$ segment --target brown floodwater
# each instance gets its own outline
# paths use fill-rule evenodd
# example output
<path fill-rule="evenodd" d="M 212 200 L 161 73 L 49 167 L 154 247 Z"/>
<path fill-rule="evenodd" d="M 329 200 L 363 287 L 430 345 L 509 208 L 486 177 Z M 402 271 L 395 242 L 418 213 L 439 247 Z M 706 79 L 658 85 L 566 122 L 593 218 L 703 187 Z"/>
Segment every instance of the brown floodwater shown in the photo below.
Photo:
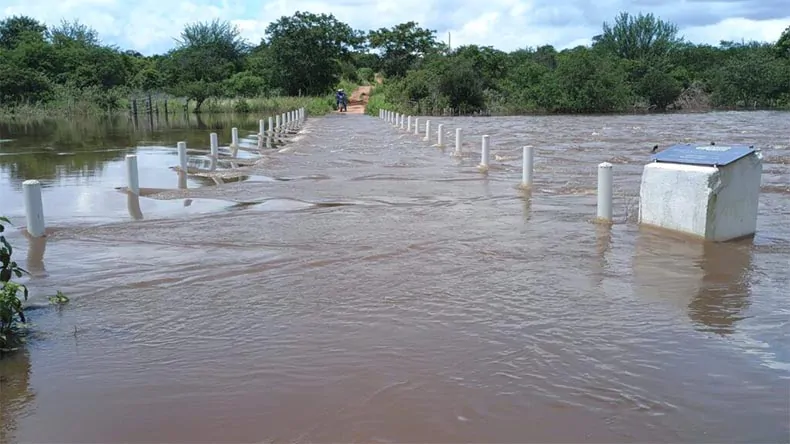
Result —
<path fill-rule="evenodd" d="M 62 443 L 433 442 L 724 442 L 773 443 L 790 441 L 790 223 L 790 113 L 728 112 L 686 115 L 571 117 L 431 118 L 433 128 L 443 122 L 448 147 L 440 148 L 372 117 L 344 115 L 310 119 L 304 130 L 281 149 L 268 150 L 256 165 L 225 166 L 225 172 L 241 171 L 231 183 L 190 176 L 179 190 L 174 142 L 189 137 L 189 147 L 207 149 L 209 128 L 167 127 L 143 134 L 118 122 L 78 148 L 64 148 L 12 126 L 0 138 L 0 204 L 17 226 L 24 226 L 20 181 L 40 177 L 51 236 L 31 245 L 18 229 L 10 233 L 19 261 L 30 268 L 34 307 L 60 288 L 73 299 L 63 309 L 45 308 L 30 311 L 36 332 L 24 351 L 0 360 L 0 442 Z M 638 180 L 651 148 L 687 141 L 756 144 L 765 155 L 757 234 L 750 240 L 712 245 L 637 227 Z M 595 215 L 596 165 L 604 160 L 615 164 L 615 224 L 608 228 L 590 222 Z M 153 189 L 136 203 L 115 188 L 124 186 L 123 154 L 137 152 L 141 160 L 141 187 Z M 521 145 L 536 146 L 535 186 L 530 194 L 519 191 Z M 481 134 L 491 135 L 492 167 L 486 176 L 478 170 Z M 452 157 L 455 127 L 464 128 L 464 157 Z M 246 139 L 258 127 L 253 118 L 237 123 Z M 230 122 L 215 124 L 227 144 Z M 54 144 L 55 150 L 30 156 Z"/>

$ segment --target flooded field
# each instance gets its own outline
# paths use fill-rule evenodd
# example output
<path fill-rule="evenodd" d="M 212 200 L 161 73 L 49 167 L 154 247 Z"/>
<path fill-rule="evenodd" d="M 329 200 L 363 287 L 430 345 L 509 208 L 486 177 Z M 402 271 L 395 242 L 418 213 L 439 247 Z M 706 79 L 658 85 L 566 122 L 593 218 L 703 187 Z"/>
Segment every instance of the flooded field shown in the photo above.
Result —
<path fill-rule="evenodd" d="M 790 272 L 790 113 L 759 112 L 648 116 L 465 118 L 432 118 L 432 127 L 444 122 L 446 149 L 371 117 L 345 115 L 315 118 L 283 149 L 270 150 L 230 182 L 194 176 L 178 179 L 175 142 L 186 139 L 196 162 L 214 130 L 226 147 L 232 126 L 238 126 L 243 140 L 257 129 L 257 120 L 135 125 L 123 121 L 81 125 L 57 122 L 51 127 L 0 126 L 0 211 L 24 227 L 21 186 L 24 179 L 42 179 L 49 238 L 32 244 L 16 229 L 9 234 L 19 260 L 32 271 L 33 306 L 60 288 L 73 299 L 66 308 L 31 310 L 37 332 L 24 352 L 0 361 L 0 442 L 75 443 L 100 442 L 728 442 L 788 443 L 790 408 Z M 757 236 L 750 240 L 723 244 L 704 244 L 639 228 L 635 223 L 640 174 L 652 148 L 687 141 L 756 144 L 765 156 Z M 604 160 L 615 164 L 615 223 L 610 229 L 589 222 L 595 215 L 596 165 Z M 124 191 L 124 154 L 139 154 L 142 216 L 133 212 Z M 519 191 L 521 145 L 536 146 L 535 186 L 531 194 Z M 487 176 L 477 170 L 481 134 L 491 135 L 492 166 Z M 464 128 L 464 157 L 452 157 L 454 128 Z"/>

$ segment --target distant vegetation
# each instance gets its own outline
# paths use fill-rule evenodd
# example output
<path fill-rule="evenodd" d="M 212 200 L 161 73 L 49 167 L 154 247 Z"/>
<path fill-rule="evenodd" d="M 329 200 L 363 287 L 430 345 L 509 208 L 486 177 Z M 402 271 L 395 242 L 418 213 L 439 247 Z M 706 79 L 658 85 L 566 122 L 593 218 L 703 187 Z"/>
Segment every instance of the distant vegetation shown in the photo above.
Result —
<path fill-rule="evenodd" d="M 676 26 L 651 15 L 619 14 L 612 23 L 605 23 L 591 45 L 559 51 L 548 45 L 509 52 L 473 45 L 450 48 L 436 39 L 436 32 L 409 22 L 371 31 L 355 30 L 332 15 L 299 12 L 272 22 L 266 29 L 266 37 L 256 45 L 246 42 L 231 24 L 219 21 L 192 23 L 184 28 L 174 48 L 164 54 L 149 56 L 103 44 L 95 31 L 78 22 L 64 22 L 50 27 L 27 16 L 13 16 L 0 22 L 0 114 L 60 113 L 69 115 L 111 113 L 128 109 L 132 97 L 141 101 L 151 95 L 160 111 L 183 112 L 188 103 L 190 112 L 262 112 L 298 103 L 317 113 L 332 109 L 332 90 L 341 83 L 348 88 L 374 82 L 376 72 L 383 75 L 384 84 L 376 88 L 367 112 L 377 114 L 379 105 L 414 114 L 457 113 L 592 113 L 676 110 L 704 110 L 712 108 L 790 108 L 790 28 L 775 42 L 722 42 L 717 46 L 699 45 L 684 41 Z M 299 96 L 303 98 L 285 100 L 282 96 Z"/>

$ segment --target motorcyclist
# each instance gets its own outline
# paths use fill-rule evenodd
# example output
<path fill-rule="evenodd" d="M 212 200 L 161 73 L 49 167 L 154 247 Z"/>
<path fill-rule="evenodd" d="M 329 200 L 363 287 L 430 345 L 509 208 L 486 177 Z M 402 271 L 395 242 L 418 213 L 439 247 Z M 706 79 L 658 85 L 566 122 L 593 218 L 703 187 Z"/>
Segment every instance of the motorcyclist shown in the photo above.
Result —
<path fill-rule="evenodd" d="M 337 90 L 336 95 L 336 106 L 339 111 L 341 109 L 341 105 L 342 103 L 344 109 L 347 101 L 347 98 L 345 93 L 343 89 L 342 88 Z"/>

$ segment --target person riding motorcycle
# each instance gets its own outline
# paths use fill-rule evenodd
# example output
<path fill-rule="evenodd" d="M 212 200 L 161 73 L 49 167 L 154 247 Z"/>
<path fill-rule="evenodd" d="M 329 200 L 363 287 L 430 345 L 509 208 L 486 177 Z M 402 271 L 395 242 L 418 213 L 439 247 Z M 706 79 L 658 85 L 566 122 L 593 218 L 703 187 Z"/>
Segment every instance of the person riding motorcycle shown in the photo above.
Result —
<path fill-rule="evenodd" d="M 347 97 L 343 89 L 342 88 L 337 90 L 336 95 L 336 108 L 341 111 L 341 106 L 342 104 L 342 109 L 345 110 L 347 102 Z"/>

